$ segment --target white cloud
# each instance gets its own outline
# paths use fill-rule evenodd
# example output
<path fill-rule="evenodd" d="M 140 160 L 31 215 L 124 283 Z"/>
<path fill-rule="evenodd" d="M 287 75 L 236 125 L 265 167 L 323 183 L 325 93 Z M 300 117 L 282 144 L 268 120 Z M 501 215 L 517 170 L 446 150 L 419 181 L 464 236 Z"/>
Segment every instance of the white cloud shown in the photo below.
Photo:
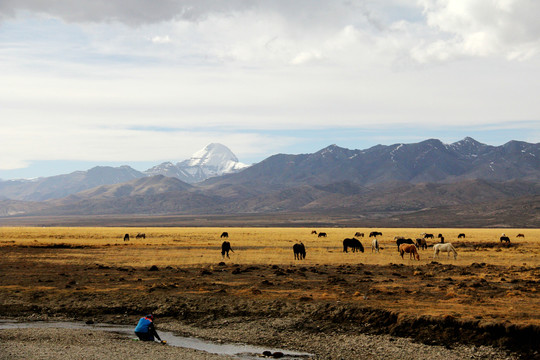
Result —
<path fill-rule="evenodd" d="M 538 54 L 540 47 L 540 23 L 536 17 L 540 12 L 540 2 L 533 0 L 419 0 L 424 9 L 427 25 L 435 31 L 440 32 L 435 39 L 415 48 L 413 52 L 414 58 L 422 62 L 433 60 L 444 60 L 469 56 L 501 56 L 510 59 L 526 59 Z"/>
<path fill-rule="evenodd" d="M 171 42 L 171 40 L 169 36 L 167 35 L 163 36 L 156 36 L 152 38 L 152 42 L 158 44 L 166 44 Z"/>

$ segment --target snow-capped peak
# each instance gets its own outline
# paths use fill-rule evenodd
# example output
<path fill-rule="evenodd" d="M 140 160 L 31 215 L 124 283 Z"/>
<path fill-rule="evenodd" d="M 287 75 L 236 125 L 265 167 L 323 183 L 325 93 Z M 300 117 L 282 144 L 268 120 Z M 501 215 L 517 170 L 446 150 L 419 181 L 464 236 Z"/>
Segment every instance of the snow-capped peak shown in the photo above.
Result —
<path fill-rule="evenodd" d="M 218 143 L 211 143 L 204 148 L 200 150 L 193 154 L 189 161 L 188 166 L 214 166 L 219 167 L 223 164 L 230 161 L 237 163 L 238 159 L 237 158 L 228 147 Z"/>
<path fill-rule="evenodd" d="M 228 147 L 217 143 L 208 144 L 205 148 L 194 153 L 190 159 L 174 164 L 167 162 L 154 167 L 145 172 L 149 175 L 155 175 L 162 174 L 168 176 L 176 177 L 183 181 L 190 183 L 200 182 L 210 177 L 218 176 L 229 173 L 238 171 L 249 166 L 239 162 L 237 158 Z"/>

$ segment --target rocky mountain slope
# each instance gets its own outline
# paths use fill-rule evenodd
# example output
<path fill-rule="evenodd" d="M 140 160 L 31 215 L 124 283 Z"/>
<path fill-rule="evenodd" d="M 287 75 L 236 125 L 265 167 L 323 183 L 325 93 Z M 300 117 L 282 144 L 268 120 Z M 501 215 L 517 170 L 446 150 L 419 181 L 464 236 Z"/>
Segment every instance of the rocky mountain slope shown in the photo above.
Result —
<path fill-rule="evenodd" d="M 366 185 L 397 181 L 412 183 L 426 183 L 457 182 L 470 179 L 484 179 L 490 181 L 505 181 L 515 179 L 533 181 L 540 181 L 540 144 L 533 144 L 515 141 L 497 147 L 482 144 L 469 137 L 452 144 L 443 144 L 440 140 L 432 139 L 412 144 L 397 144 L 388 146 L 378 145 L 365 150 L 351 150 L 332 145 L 312 154 L 290 155 L 280 154 L 272 156 L 244 170 L 241 175 L 233 175 L 207 180 L 204 185 L 209 186 L 220 186 L 224 184 L 256 184 L 261 187 L 304 185 L 322 185 L 342 181 Z"/>

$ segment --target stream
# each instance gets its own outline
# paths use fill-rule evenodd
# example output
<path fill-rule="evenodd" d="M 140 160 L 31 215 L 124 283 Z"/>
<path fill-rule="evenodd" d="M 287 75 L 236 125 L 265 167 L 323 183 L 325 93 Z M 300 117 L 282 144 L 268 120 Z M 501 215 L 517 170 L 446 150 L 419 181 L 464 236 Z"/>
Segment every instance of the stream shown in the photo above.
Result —
<path fill-rule="evenodd" d="M 232 343 L 218 343 L 193 337 L 185 337 L 176 335 L 171 332 L 163 331 L 157 331 L 161 339 L 167 341 L 167 345 L 193 349 L 214 354 L 234 356 L 240 359 L 259 359 L 269 352 L 275 355 L 267 358 L 296 359 L 302 359 L 311 358 L 314 354 L 286 350 L 282 349 L 266 348 L 244 344 Z M 81 322 L 48 322 L 44 321 L 28 322 L 16 322 L 0 320 L 0 330 L 6 329 L 27 328 L 52 328 L 75 329 L 83 329 L 95 331 L 108 331 L 122 334 L 134 339 L 136 338 L 133 331 L 134 326 L 119 325 L 99 323 L 97 324 L 88 324 Z M 281 352 L 284 356 L 279 356 Z"/>

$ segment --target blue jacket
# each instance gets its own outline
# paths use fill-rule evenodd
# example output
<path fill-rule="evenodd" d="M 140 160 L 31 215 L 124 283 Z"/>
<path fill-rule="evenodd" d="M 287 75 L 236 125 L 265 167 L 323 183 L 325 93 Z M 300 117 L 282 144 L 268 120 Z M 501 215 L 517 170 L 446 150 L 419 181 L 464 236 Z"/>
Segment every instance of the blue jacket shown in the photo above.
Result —
<path fill-rule="evenodd" d="M 137 332 L 144 333 L 148 333 L 150 330 L 151 332 L 150 327 L 153 325 L 152 320 L 146 317 L 144 317 L 140 319 L 134 331 Z"/>

